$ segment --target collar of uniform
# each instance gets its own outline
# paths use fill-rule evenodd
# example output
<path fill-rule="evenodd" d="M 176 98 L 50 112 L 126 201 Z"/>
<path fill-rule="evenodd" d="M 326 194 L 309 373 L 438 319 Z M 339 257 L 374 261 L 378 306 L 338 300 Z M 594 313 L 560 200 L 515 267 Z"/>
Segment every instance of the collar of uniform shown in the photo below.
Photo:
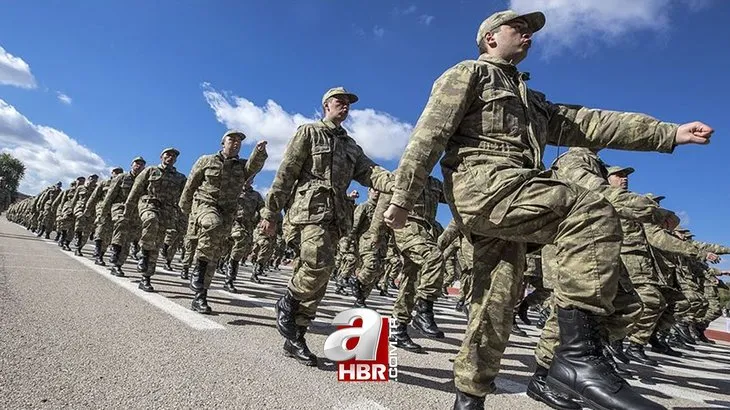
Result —
<path fill-rule="evenodd" d="M 234 159 L 239 159 L 239 157 L 237 154 L 236 156 L 227 158 L 223 155 L 222 150 L 219 150 L 217 154 L 219 158 L 223 161 Z"/>
<path fill-rule="evenodd" d="M 326 119 L 322 119 L 322 123 L 329 129 L 333 131 L 338 135 L 342 135 L 346 134 L 345 129 L 340 126 L 336 125 L 330 120 Z"/>

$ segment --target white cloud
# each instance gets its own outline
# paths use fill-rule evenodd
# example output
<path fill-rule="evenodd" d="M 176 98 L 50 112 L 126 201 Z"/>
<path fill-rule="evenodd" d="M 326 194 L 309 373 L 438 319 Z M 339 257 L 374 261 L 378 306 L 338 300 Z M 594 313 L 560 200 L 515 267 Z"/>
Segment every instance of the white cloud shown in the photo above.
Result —
<path fill-rule="evenodd" d="M 268 100 L 263 106 L 258 106 L 246 98 L 226 94 L 218 91 L 206 83 L 203 85 L 205 98 L 219 122 L 230 128 L 243 130 L 249 137 L 245 143 L 252 144 L 258 140 L 267 140 L 269 157 L 265 166 L 265 170 L 276 170 L 280 164 L 286 145 L 300 124 L 317 121 L 314 116 L 286 112 L 276 101 Z M 413 126 L 390 115 L 370 108 L 351 110 L 349 117 L 344 126 L 363 149 L 365 153 L 374 160 L 392 160 L 400 157 L 409 139 Z"/>
<path fill-rule="evenodd" d="M 103 176 L 108 173 L 109 167 L 101 157 L 61 131 L 48 126 L 33 124 L 12 106 L 0 99 L 0 143 L 3 147 L 0 151 L 9 153 L 23 162 L 26 167 L 26 174 L 20 185 L 19 190 L 24 193 L 31 194 L 36 194 L 47 186 L 60 180 L 66 186 L 78 176 L 87 176 L 93 173 Z"/>
<path fill-rule="evenodd" d="M 67 105 L 70 105 L 72 102 L 72 98 L 67 95 L 59 91 L 58 93 L 57 91 L 57 98 L 63 103 Z"/>
<path fill-rule="evenodd" d="M 543 11 L 546 16 L 546 26 L 537 34 L 540 38 L 540 45 L 547 55 L 555 54 L 566 48 L 580 48 L 591 47 L 597 42 L 614 43 L 632 33 L 638 31 L 652 31 L 656 33 L 664 33 L 670 26 L 670 12 L 675 2 L 671 0 L 606 0 L 596 1 L 574 0 L 510 0 L 510 8 L 520 12 Z M 684 0 L 691 12 L 708 6 L 707 0 Z"/>
<path fill-rule="evenodd" d="M 435 17 L 430 15 L 429 15 L 424 14 L 419 16 L 419 22 L 422 24 L 429 26 Z"/>
<path fill-rule="evenodd" d="M 14 56 L 0 46 L 0 84 L 10 85 L 25 88 L 36 88 L 36 82 L 34 77 L 30 70 L 29 66 L 22 58 Z"/>
<path fill-rule="evenodd" d="M 416 5 L 410 5 L 410 6 L 404 9 L 398 8 L 399 7 L 394 8 L 392 14 L 396 15 L 407 15 L 415 13 L 417 9 Z"/>
<path fill-rule="evenodd" d="M 385 29 L 377 25 L 373 27 L 373 33 L 377 38 L 381 38 L 383 37 L 385 33 Z"/>

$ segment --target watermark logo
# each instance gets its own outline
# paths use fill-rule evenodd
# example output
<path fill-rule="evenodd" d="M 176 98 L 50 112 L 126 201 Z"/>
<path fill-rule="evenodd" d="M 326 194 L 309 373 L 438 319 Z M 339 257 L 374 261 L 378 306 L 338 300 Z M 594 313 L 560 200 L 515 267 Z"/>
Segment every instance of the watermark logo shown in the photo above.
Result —
<path fill-rule="evenodd" d="M 337 373 L 338 381 L 352 382 L 357 381 L 380 382 L 397 380 L 397 364 L 396 347 L 389 344 L 389 338 L 390 330 L 396 326 L 395 320 L 383 317 L 374 310 L 359 308 L 345 310 L 336 315 L 332 323 L 339 328 L 326 339 L 324 347 L 324 355 L 329 359 L 337 362 Z"/>

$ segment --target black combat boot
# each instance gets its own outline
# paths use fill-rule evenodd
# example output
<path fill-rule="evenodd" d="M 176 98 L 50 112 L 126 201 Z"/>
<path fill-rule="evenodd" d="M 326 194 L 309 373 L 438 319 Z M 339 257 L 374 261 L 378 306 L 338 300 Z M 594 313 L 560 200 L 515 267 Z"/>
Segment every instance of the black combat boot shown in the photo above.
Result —
<path fill-rule="evenodd" d="M 36 236 L 40 238 L 44 233 L 45 232 L 45 228 L 46 227 L 42 226 L 41 227 L 37 233 Z"/>
<path fill-rule="evenodd" d="M 204 290 L 204 282 L 207 269 L 208 265 L 208 261 L 198 259 L 196 266 L 192 273 L 190 281 L 190 289 L 195 292 L 198 293 Z"/>
<path fill-rule="evenodd" d="M 471 395 L 460 391 L 457 388 L 456 393 L 456 397 L 453 408 L 455 410 L 483 410 L 484 408 L 485 398 Z"/>
<path fill-rule="evenodd" d="M 630 358 L 624 354 L 623 339 L 622 339 L 611 342 L 605 346 L 609 353 L 616 359 L 626 364 L 630 364 Z"/>
<path fill-rule="evenodd" d="M 94 243 L 95 255 L 94 254 L 95 260 L 95 264 L 98 265 L 102 266 L 106 266 L 106 265 L 104 261 L 104 253 L 103 249 L 102 240 L 100 239 L 95 239 Z"/>
<path fill-rule="evenodd" d="M 115 265 L 118 263 L 120 254 L 121 254 L 121 247 L 120 245 L 112 244 L 111 247 L 112 251 L 109 260 L 111 264 Z"/>
<path fill-rule="evenodd" d="M 546 381 L 549 387 L 568 397 L 583 401 L 587 407 L 598 409 L 621 409 L 644 410 L 664 409 L 664 407 L 645 398 L 634 391 L 614 370 L 603 354 L 599 334 L 600 327 L 589 313 L 581 310 L 557 308 L 557 317 L 559 326 L 560 344 L 556 350 Z"/>
<path fill-rule="evenodd" d="M 648 341 L 651 345 L 651 351 L 657 353 L 667 355 L 673 357 L 682 357 L 682 353 L 675 350 L 664 340 L 665 335 L 661 332 L 655 332 Z"/>
<path fill-rule="evenodd" d="M 636 343 L 630 342 L 628 346 L 625 351 L 626 356 L 627 356 L 633 361 L 644 364 L 650 366 L 658 366 L 658 362 L 646 356 L 643 345 Z"/>
<path fill-rule="evenodd" d="M 469 303 L 465 303 L 463 307 L 463 308 L 462 312 L 465 314 L 467 323 L 469 322 L 470 314 L 470 305 Z"/>
<path fill-rule="evenodd" d="M 180 277 L 180 278 L 184 280 L 188 280 L 189 278 L 189 267 L 187 266 L 183 266 L 181 270 Z"/>
<path fill-rule="evenodd" d="M 259 277 L 260 274 L 263 274 L 263 271 L 261 265 L 262 264 L 254 263 L 252 269 L 252 273 L 250 279 L 252 282 L 260 284 L 261 283 L 261 279 Z"/>
<path fill-rule="evenodd" d="M 163 246 L 161 250 L 161 254 L 163 257 L 163 259 L 167 260 L 168 258 L 169 244 L 165 243 L 163 243 Z"/>
<path fill-rule="evenodd" d="M 201 289 L 195 293 L 195 295 L 191 305 L 191 310 L 203 314 L 209 314 L 213 311 L 207 303 L 207 289 Z"/>
<path fill-rule="evenodd" d="M 621 368 L 614 359 L 613 356 L 607 347 L 607 343 L 603 345 L 603 354 L 606 359 L 616 373 L 621 377 L 625 379 L 628 378 L 632 378 L 634 375 L 630 370 Z"/>
<path fill-rule="evenodd" d="M 142 249 L 142 257 L 138 259 L 137 267 L 137 271 L 140 272 L 146 272 L 148 268 L 149 264 L 149 261 L 150 253 L 148 250 Z"/>
<path fill-rule="evenodd" d="M 337 281 L 335 287 L 335 293 L 340 295 L 347 296 L 348 294 L 345 289 L 348 285 L 346 278 L 341 280 Z"/>
<path fill-rule="evenodd" d="M 74 254 L 77 256 L 83 256 L 82 249 L 83 232 L 79 231 L 75 231 L 75 249 Z"/>
<path fill-rule="evenodd" d="M 528 316 L 528 313 L 529 305 L 523 301 L 524 302 L 520 303 L 517 309 L 517 315 L 524 324 L 529 325 L 527 326 L 532 325 L 532 323 Z"/>
<path fill-rule="evenodd" d="M 681 337 L 677 333 L 674 327 L 667 337 L 666 341 L 671 347 L 676 348 L 682 349 L 690 351 L 696 351 L 693 347 L 685 343 Z"/>
<path fill-rule="evenodd" d="M 239 262 L 235 260 L 230 260 L 227 272 L 226 279 L 224 286 L 224 290 L 225 290 L 231 293 L 238 293 L 238 290 L 235 288 L 234 283 L 236 279 L 238 271 L 239 266 Z"/>
<path fill-rule="evenodd" d="M 413 342 L 407 332 L 407 324 L 401 322 L 397 322 L 397 324 L 390 334 L 389 338 L 389 342 L 395 344 L 395 346 L 403 349 L 409 351 L 417 353 L 423 353 L 422 347 L 414 342 Z"/>
<path fill-rule="evenodd" d="M 696 342 L 689 329 L 689 325 L 685 323 L 679 323 L 674 325 L 677 335 L 687 344 L 692 345 L 696 345 Z"/>
<path fill-rule="evenodd" d="M 412 321 L 412 325 L 424 335 L 430 338 L 440 339 L 445 337 L 444 333 L 440 330 L 435 322 L 433 310 L 433 301 L 430 301 L 418 298 L 415 304 L 415 309 L 416 313 Z"/>
<path fill-rule="evenodd" d="M 379 295 L 381 296 L 388 297 L 389 295 L 387 288 L 387 284 L 385 284 L 385 285 L 379 288 Z"/>
<path fill-rule="evenodd" d="M 54 242 L 59 242 L 61 236 L 61 232 L 57 231 L 56 230 L 56 234 L 54 238 Z"/>
<path fill-rule="evenodd" d="M 517 336 L 523 337 L 527 337 L 528 335 L 526 332 L 519 327 L 515 319 L 513 319 L 513 323 L 511 331 L 511 334 Z"/>
<path fill-rule="evenodd" d="M 390 278 L 388 280 L 388 286 L 389 288 L 397 290 L 398 288 L 398 287 L 395 283 L 394 279 Z"/>
<path fill-rule="evenodd" d="M 139 255 L 140 247 L 138 242 L 134 242 L 132 245 L 132 255 L 133 259 L 137 260 L 139 259 Z"/>
<path fill-rule="evenodd" d="M 317 366 L 317 357 L 309 349 L 304 338 L 307 328 L 304 326 L 297 326 L 296 336 L 294 340 L 286 339 L 284 343 L 283 349 L 286 355 L 295 359 L 299 362 L 307 366 Z"/>
<path fill-rule="evenodd" d="M 173 271 L 173 269 L 171 265 L 172 259 L 173 258 L 166 258 L 165 261 L 165 269 L 169 271 Z"/>
<path fill-rule="evenodd" d="M 50 239 L 50 231 L 46 231 L 45 234 L 44 238 L 46 239 Z"/>
<path fill-rule="evenodd" d="M 704 323 L 699 323 L 694 326 L 696 331 L 697 331 L 696 338 L 699 341 L 706 344 L 717 344 L 713 341 L 706 337 L 705 332 L 708 326 L 708 324 Z"/>
<path fill-rule="evenodd" d="M 572 409 L 579 410 L 583 408 L 579 403 L 561 395 L 557 392 L 553 390 L 546 384 L 546 380 L 548 373 L 548 369 L 538 364 L 536 370 L 531 379 L 527 387 L 527 396 L 539 402 L 541 402 L 554 409 Z"/>
<path fill-rule="evenodd" d="M 353 307 L 358 308 L 368 308 L 366 302 L 366 298 L 362 283 L 357 278 L 353 276 L 350 280 L 351 290 L 352 294 L 355 298 L 355 301 Z"/>
<path fill-rule="evenodd" d="M 300 301 L 295 299 L 288 289 L 285 294 L 279 299 L 275 305 L 276 323 L 277 329 L 284 338 L 290 340 L 295 340 L 297 336 L 297 331 L 298 331 L 294 316 L 299 307 Z"/>
<path fill-rule="evenodd" d="M 152 286 L 150 282 L 150 276 L 142 276 L 141 280 L 138 286 L 138 288 L 146 292 L 154 292 L 154 288 Z"/>
<path fill-rule="evenodd" d="M 548 319 L 550 314 L 550 310 L 548 309 L 540 309 L 538 319 L 536 323 L 536 327 L 539 329 L 543 329 Z"/>
<path fill-rule="evenodd" d="M 465 300 L 458 300 L 455 305 L 454 310 L 458 312 L 463 312 L 464 306 L 465 306 L 464 301 Z"/>

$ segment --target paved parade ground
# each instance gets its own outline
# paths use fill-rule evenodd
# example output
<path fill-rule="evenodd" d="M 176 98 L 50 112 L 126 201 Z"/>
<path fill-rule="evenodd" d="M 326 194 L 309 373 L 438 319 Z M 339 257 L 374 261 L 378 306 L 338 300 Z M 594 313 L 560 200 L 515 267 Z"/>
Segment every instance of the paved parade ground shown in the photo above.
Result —
<path fill-rule="evenodd" d="M 291 271 L 270 272 L 259 285 L 249 281 L 250 264 L 242 268 L 236 285 L 241 293 L 235 295 L 222 291 L 223 277 L 216 277 L 208 297 L 214 314 L 206 317 L 189 310 L 193 295 L 177 272 L 158 269 L 151 281 L 157 292 L 149 294 L 137 289 L 138 276 L 131 258 L 125 267 L 126 278 L 111 277 L 107 268 L 96 266 L 90 258 L 92 246 L 88 244 L 85 257 L 78 257 L 0 217 L 0 408 L 165 408 L 386 409 L 449 409 L 453 404 L 452 359 L 457 352 L 466 324 L 463 314 L 453 311 L 454 299 L 445 298 L 436 303 L 436 318 L 447 338 L 437 341 L 426 339 L 411 328 L 409 332 L 428 352 L 424 355 L 398 350 L 398 383 L 337 383 L 334 363 L 322 357 L 325 338 L 335 329 L 328 323 L 336 313 L 352 306 L 353 298 L 335 295 L 331 286 L 321 306 L 318 318 L 307 337 L 308 345 L 320 358 L 318 368 L 304 366 L 282 355 L 282 340 L 275 327 L 273 305 L 283 292 Z M 718 344 L 711 346 L 703 345 L 679 359 L 647 354 L 661 360 L 660 368 L 628 365 L 638 376 L 629 381 L 640 392 L 670 408 L 730 408 L 730 344 Z M 522 326 L 530 337 L 512 337 L 505 354 L 497 394 L 487 397 L 486 408 L 513 409 L 547 409 L 524 395 L 534 364 L 533 351 L 539 332 L 534 326 Z M 389 315 L 395 292 L 391 290 L 391 297 L 371 296 L 368 303 L 382 314 Z M 723 330 L 725 318 L 721 318 L 712 328 Z"/>

